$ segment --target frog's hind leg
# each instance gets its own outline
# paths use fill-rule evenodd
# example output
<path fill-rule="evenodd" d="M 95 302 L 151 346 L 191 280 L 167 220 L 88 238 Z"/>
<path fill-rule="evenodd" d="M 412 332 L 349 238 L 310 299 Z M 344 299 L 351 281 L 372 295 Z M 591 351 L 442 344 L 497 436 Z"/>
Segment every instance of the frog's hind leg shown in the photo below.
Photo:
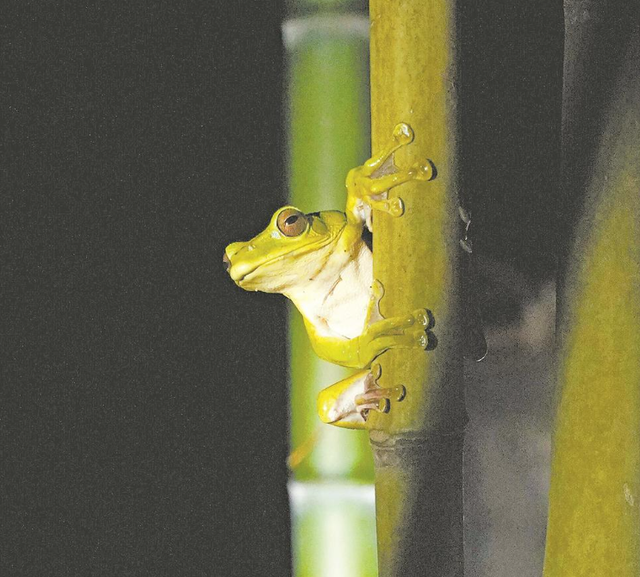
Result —
<path fill-rule="evenodd" d="M 358 356 L 361 366 L 367 366 L 378 356 L 389 349 L 404 348 L 420 348 L 426 350 L 433 350 L 437 345 L 437 340 L 432 330 L 435 324 L 435 320 L 431 311 L 424 309 L 417 309 L 410 315 L 386 318 L 375 322 L 368 327 L 360 338 Z"/>
<path fill-rule="evenodd" d="M 381 388 L 377 383 L 377 376 L 368 370 L 356 373 L 321 391 L 318 397 L 318 413 L 323 422 L 344 428 L 363 429 L 370 411 L 374 410 L 383 413 L 388 413 L 391 408 L 391 402 L 400 402 L 406 397 L 406 388 L 402 385 L 390 388 Z"/>
<path fill-rule="evenodd" d="M 341 427 L 359 429 L 364 428 L 365 421 L 355 402 L 357 396 L 365 392 L 365 382 L 369 373 L 368 369 L 356 373 L 326 388 L 319 393 L 317 400 L 317 409 L 321 420 L 325 423 Z"/>
<path fill-rule="evenodd" d="M 378 356 L 390 348 L 421 348 L 427 350 L 433 350 L 437 345 L 437 339 L 433 331 L 435 324 L 435 319 L 432 312 L 427 309 L 416 309 L 410 314 L 403 316 L 384 318 L 380 310 L 380 303 L 385 293 L 384 287 L 378 279 L 374 279 L 371 289 L 371 295 L 367 310 L 365 331 L 358 339 L 358 350 L 357 355 L 361 366 L 367 366 Z"/>

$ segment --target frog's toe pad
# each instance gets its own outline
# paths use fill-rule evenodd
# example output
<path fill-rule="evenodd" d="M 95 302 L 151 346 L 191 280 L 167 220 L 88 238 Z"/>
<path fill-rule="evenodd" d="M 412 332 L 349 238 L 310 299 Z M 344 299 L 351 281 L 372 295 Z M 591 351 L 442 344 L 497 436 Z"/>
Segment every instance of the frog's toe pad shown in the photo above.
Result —
<path fill-rule="evenodd" d="M 405 210 L 404 203 L 401 198 L 395 197 L 390 199 L 379 200 L 368 199 L 364 201 L 372 207 L 393 217 L 399 217 L 403 215 Z"/>
<path fill-rule="evenodd" d="M 412 128 L 407 123 L 401 122 L 394 127 L 393 132 L 393 138 L 400 144 L 404 145 L 408 144 L 412 142 L 414 138 L 414 133 Z"/>
<path fill-rule="evenodd" d="M 434 179 L 436 175 L 436 171 L 435 166 L 429 159 L 424 164 L 418 163 L 412 166 L 412 170 L 415 174 L 415 179 L 422 181 L 429 181 Z"/>
<path fill-rule="evenodd" d="M 437 344 L 437 339 L 432 330 L 434 323 L 433 315 L 430 314 L 430 311 L 426 311 L 425 315 L 420 315 L 414 327 L 411 328 L 406 332 L 410 333 L 415 340 L 415 346 L 419 347 L 425 350 L 430 351 L 436 348 Z"/>
<path fill-rule="evenodd" d="M 424 308 L 422 309 L 418 309 L 414 311 L 413 316 L 418 324 L 426 329 L 432 329 L 435 325 L 435 318 L 433 314 L 430 310 Z"/>
<path fill-rule="evenodd" d="M 389 210 L 388 211 L 391 216 L 395 217 L 399 217 L 403 215 L 405 211 L 404 203 L 402 199 L 398 197 L 394 197 L 388 201 Z"/>
<path fill-rule="evenodd" d="M 414 312 L 414 317 L 417 323 L 422 326 L 426 329 L 428 327 L 430 320 L 428 315 L 428 311 L 425 309 L 419 309 Z"/>
<path fill-rule="evenodd" d="M 403 385 L 399 385 L 385 390 L 389 391 L 389 398 L 396 402 L 400 402 L 404 400 L 407 394 L 406 387 Z"/>
<path fill-rule="evenodd" d="M 421 331 L 415 338 L 415 346 L 427 351 L 430 351 L 436 348 L 437 344 L 437 339 L 434 333 L 429 330 Z"/>

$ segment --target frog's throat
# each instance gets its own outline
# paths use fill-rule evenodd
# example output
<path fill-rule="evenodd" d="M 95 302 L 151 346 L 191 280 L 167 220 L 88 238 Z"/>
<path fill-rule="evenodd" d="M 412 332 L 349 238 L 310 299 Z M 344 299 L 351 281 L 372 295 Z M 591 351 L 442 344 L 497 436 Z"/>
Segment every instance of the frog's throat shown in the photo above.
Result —
<path fill-rule="evenodd" d="M 261 262 L 244 274 L 239 278 L 234 281 L 240 286 L 243 282 L 252 280 L 250 276 L 255 274 L 261 269 L 276 262 L 292 257 L 297 257 L 317 250 L 323 248 L 329 244 L 338 241 L 345 227 L 342 227 L 337 233 L 330 235 L 325 239 L 305 245 L 299 249 L 274 257 L 266 261 Z"/>

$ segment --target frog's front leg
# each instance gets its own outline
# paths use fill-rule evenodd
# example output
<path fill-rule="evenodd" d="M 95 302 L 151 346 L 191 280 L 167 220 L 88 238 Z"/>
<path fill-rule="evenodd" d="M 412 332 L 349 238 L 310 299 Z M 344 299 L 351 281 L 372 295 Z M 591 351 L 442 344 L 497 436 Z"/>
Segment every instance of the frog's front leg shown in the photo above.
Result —
<path fill-rule="evenodd" d="M 361 166 L 353 169 L 349 172 L 346 180 L 347 192 L 347 205 L 346 209 L 348 218 L 355 223 L 367 223 L 370 229 L 370 209 L 374 208 L 395 216 L 401 216 L 405 210 L 401 198 L 388 199 L 388 192 L 391 188 L 412 180 L 432 180 L 435 176 L 435 168 L 429 160 L 424 163 L 416 163 L 408 169 L 387 173 L 376 178 L 372 177 L 376 171 L 384 172 L 385 167 L 394 168 L 392 156 L 398 149 L 411 143 L 414 137 L 413 131 L 407 123 L 400 123 L 394 128 L 392 141 L 378 154 L 367 161 Z"/>
<path fill-rule="evenodd" d="M 356 373 L 321 391 L 318 397 L 317 405 L 318 413 L 321 419 L 325 423 L 340 427 L 355 429 L 364 429 L 369 411 L 373 410 L 384 413 L 389 412 L 392 402 L 401 402 L 407 394 L 403 385 L 391 388 L 382 388 L 377 385 L 376 375 L 367 370 Z"/>

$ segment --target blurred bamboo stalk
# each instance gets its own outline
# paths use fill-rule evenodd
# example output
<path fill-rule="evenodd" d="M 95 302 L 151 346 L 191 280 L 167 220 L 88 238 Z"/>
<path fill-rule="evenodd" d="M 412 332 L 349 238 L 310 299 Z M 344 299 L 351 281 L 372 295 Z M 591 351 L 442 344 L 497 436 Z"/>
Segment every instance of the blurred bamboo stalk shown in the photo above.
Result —
<path fill-rule="evenodd" d="M 401 315 L 423 306 L 433 311 L 438 346 L 432 353 L 419 350 L 392 350 L 381 356 L 382 376 L 379 383 L 386 387 L 405 384 L 408 397 L 400 404 L 394 403 L 389 414 L 373 414 L 369 422 L 376 469 L 376 496 L 379 576 L 418 576 L 459 577 L 463 576 L 462 499 L 462 451 L 466 416 L 463 397 L 462 355 L 459 324 L 459 237 L 457 203 L 457 186 L 456 3 L 444 0 L 371 0 L 371 71 L 373 151 L 377 151 L 389 139 L 394 125 L 404 120 L 415 130 L 415 142 L 396 154 L 396 165 L 406 169 L 414 162 L 434 161 L 438 177 L 432 182 L 410 182 L 390 191 L 404 200 L 407 212 L 399 219 L 377 212 L 374 216 L 374 276 L 381 281 L 387 292 L 380 305 L 384 316 Z"/>
<path fill-rule="evenodd" d="M 566 225 L 579 218 L 574 236 L 566 251 L 558 313 L 559 360 L 558 367 L 559 401 L 555 427 L 549 512 L 544 577 L 589 576 L 637 577 L 640 573 L 640 276 L 640 66 L 640 8 L 637 2 L 565 0 L 566 39 L 563 120 L 563 176 L 566 199 Z"/>
<path fill-rule="evenodd" d="M 349 169 L 361 163 L 368 156 L 369 142 L 367 63 L 368 39 L 366 18 L 360 14 L 340 10 L 342 4 L 334 0 L 331 12 L 317 10 L 316 2 L 300 1 L 300 10 L 316 8 L 313 12 L 291 17 L 284 25 L 285 42 L 288 50 L 288 135 L 289 201 L 303 211 L 342 210 L 346 201 L 345 178 Z M 292 448 L 298 448 L 317 432 L 320 423 L 316 411 L 316 398 L 319 390 L 348 375 L 350 371 L 320 360 L 312 351 L 299 313 L 292 307 L 290 316 L 291 402 Z M 361 480 L 372 480 L 372 465 L 365 435 L 330 427 L 323 427 L 311 452 L 294 471 L 295 479 L 354 476 Z"/>
<path fill-rule="evenodd" d="M 289 16 L 283 28 L 288 57 L 288 158 L 290 202 L 305 212 L 324 210 L 343 210 L 346 201 L 345 178 L 349 169 L 362 163 L 369 155 L 368 58 L 368 21 L 364 12 L 367 3 L 344 0 L 299 0 L 290 3 Z M 351 371 L 320 360 L 312 350 L 299 313 L 292 306 L 290 314 L 291 446 L 299 462 L 294 464 L 290 486 L 293 522 L 294 570 L 296 577 L 373 577 L 377 574 L 373 488 L 373 463 L 366 433 L 340 429 L 321 424 L 316 412 L 316 396 L 321 389 L 347 376 Z"/>

